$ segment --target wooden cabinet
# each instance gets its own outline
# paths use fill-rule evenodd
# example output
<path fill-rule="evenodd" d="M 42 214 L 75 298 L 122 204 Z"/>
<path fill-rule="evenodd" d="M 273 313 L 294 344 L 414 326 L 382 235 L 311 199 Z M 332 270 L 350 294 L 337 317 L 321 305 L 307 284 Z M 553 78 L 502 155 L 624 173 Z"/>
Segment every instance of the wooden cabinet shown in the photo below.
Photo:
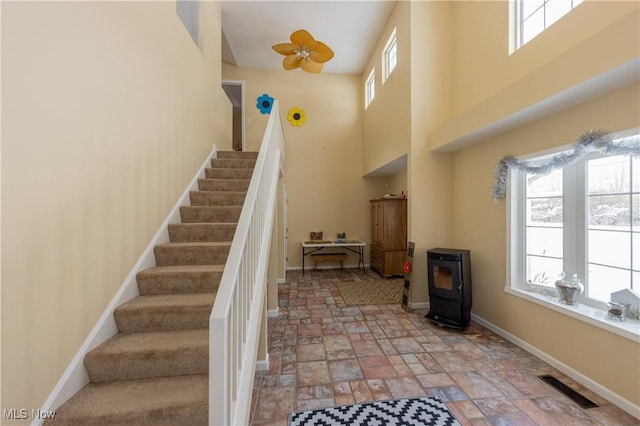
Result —
<path fill-rule="evenodd" d="M 370 200 L 371 206 L 371 224 L 372 224 L 370 253 L 371 257 L 370 264 L 371 269 L 386 277 L 405 274 L 402 267 L 406 258 L 407 240 L 407 199 L 382 198 L 380 199 Z"/>

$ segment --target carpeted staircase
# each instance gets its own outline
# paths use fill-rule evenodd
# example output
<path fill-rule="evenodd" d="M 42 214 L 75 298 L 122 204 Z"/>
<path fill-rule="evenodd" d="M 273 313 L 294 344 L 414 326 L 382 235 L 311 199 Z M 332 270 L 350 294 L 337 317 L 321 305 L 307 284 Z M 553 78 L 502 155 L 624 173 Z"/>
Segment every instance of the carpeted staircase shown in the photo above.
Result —
<path fill-rule="evenodd" d="M 212 167 L 206 169 L 206 178 L 198 181 L 199 190 L 190 192 L 191 205 L 180 207 L 181 223 L 169 225 L 170 242 L 154 247 L 157 266 L 140 272 L 137 276 L 140 295 L 115 309 L 114 314 L 119 333 L 87 354 L 84 363 L 90 378 L 90 383 L 59 408 L 54 419 L 46 421 L 47 425 L 71 424 L 76 425 L 101 424 L 136 425 L 206 425 L 208 420 L 208 320 L 258 153 L 240 152 L 218 152 L 217 158 L 211 160 Z"/>

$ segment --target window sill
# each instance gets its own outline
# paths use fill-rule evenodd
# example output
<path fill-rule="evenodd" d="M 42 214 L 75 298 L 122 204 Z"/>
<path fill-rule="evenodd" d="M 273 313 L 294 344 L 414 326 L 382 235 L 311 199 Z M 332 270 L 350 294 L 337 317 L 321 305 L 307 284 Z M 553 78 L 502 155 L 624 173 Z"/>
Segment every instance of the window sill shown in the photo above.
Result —
<path fill-rule="evenodd" d="M 640 322 L 627 319 L 624 323 L 609 319 L 605 311 L 587 305 L 579 304 L 576 306 L 571 306 L 560 303 L 557 297 L 549 295 L 545 295 L 521 289 L 514 289 L 509 287 L 505 287 L 505 292 L 532 302 L 587 323 L 638 343 L 640 343 Z"/>

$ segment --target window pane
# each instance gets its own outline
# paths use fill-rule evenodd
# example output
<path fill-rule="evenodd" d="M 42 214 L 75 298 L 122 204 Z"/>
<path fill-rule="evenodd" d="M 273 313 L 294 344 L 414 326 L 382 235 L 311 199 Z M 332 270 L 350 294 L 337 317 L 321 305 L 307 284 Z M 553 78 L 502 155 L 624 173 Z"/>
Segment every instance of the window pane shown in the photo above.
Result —
<path fill-rule="evenodd" d="M 571 0 L 548 0 L 545 6 L 545 24 L 547 28 L 571 10 Z"/>
<path fill-rule="evenodd" d="M 544 24 L 544 9 L 540 9 L 537 11 L 522 23 L 522 43 L 520 44 L 525 44 L 545 29 Z"/>
<path fill-rule="evenodd" d="M 375 69 L 373 69 L 370 74 L 365 83 L 365 107 L 366 107 L 372 102 L 375 97 Z"/>
<path fill-rule="evenodd" d="M 526 244 L 526 250 L 527 254 L 556 257 L 562 258 L 563 254 L 563 228 L 549 228 L 527 227 Z"/>
<path fill-rule="evenodd" d="M 613 227 L 619 229 L 629 229 L 631 223 L 630 210 L 630 195 L 613 195 L 611 196 L 592 196 L 588 197 L 588 205 L 589 224 L 590 226 L 602 228 L 603 227 L 609 228 Z"/>
<path fill-rule="evenodd" d="M 610 293 L 626 288 L 630 288 L 630 271 L 621 269 L 612 268 L 596 265 L 589 264 L 588 293 L 588 297 L 600 300 L 606 302 L 610 300 Z"/>
<path fill-rule="evenodd" d="M 639 231 L 640 231 L 640 194 L 633 194 L 632 196 L 633 210 L 633 226 L 634 230 Z"/>
<path fill-rule="evenodd" d="M 633 188 L 633 192 L 640 192 L 640 158 L 633 158 L 632 163 L 633 175 L 632 182 Z"/>
<path fill-rule="evenodd" d="M 640 271 L 640 233 L 634 232 L 632 235 L 633 246 L 633 250 L 632 269 Z M 640 282 L 634 282 L 640 286 Z"/>
<path fill-rule="evenodd" d="M 617 232 L 594 230 L 588 231 L 588 261 L 594 263 L 625 268 L 630 268 L 631 254 L 630 233 L 624 232 Z"/>
<path fill-rule="evenodd" d="M 588 182 L 589 194 L 610 194 L 630 192 L 630 158 L 625 156 L 611 156 L 588 161 Z"/>
<path fill-rule="evenodd" d="M 527 198 L 538 197 L 562 196 L 563 175 L 561 169 L 557 169 L 550 173 L 542 175 L 540 174 L 527 174 L 526 180 L 527 182 Z"/>
<path fill-rule="evenodd" d="M 519 13 L 518 17 L 519 21 L 518 32 L 519 30 L 519 47 L 523 45 L 547 28 L 582 2 L 582 0 L 519 0 Z"/>
<path fill-rule="evenodd" d="M 389 48 L 388 52 L 387 53 L 387 75 L 390 75 L 394 69 L 396 65 L 396 58 L 397 46 L 395 40 L 394 40 Z"/>
<path fill-rule="evenodd" d="M 562 198 L 539 198 L 535 199 L 531 199 L 527 200 L 527 225 L 538 224 L 543 224 L 548 226 L 554 224 L 557 226 L 562 225 L 563 219 Z"/>
<path fill-rule="evenodd" d="M 522 17 L 525 19 L 529 17 L 534 11 L 542 6 L 544 2 L 544 0 L 521 0 L 522 13 Z"/>
<path fill-rule="evenodd" d="M 563 264 L 562 259 L 558 259 L 534 256 L 526 256 L 526 278 L 528 282 L 547 285 L 553 287 L 563 269 Z"/>

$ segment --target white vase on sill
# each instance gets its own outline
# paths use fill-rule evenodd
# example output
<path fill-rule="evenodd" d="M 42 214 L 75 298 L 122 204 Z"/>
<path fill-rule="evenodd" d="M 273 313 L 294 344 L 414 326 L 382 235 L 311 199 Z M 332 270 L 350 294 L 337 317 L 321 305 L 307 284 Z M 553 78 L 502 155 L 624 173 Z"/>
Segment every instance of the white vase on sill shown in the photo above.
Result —
<path fill-rule="evenodd" d="M 576 274 L 567 274 L 563 272 L 560 279 L 555 282 L 555 286 L 558 292 L 560 298 L 559 302 L 572 306 L 578 305 L 578 296 L 584 291 L 584 286 Z"/>

